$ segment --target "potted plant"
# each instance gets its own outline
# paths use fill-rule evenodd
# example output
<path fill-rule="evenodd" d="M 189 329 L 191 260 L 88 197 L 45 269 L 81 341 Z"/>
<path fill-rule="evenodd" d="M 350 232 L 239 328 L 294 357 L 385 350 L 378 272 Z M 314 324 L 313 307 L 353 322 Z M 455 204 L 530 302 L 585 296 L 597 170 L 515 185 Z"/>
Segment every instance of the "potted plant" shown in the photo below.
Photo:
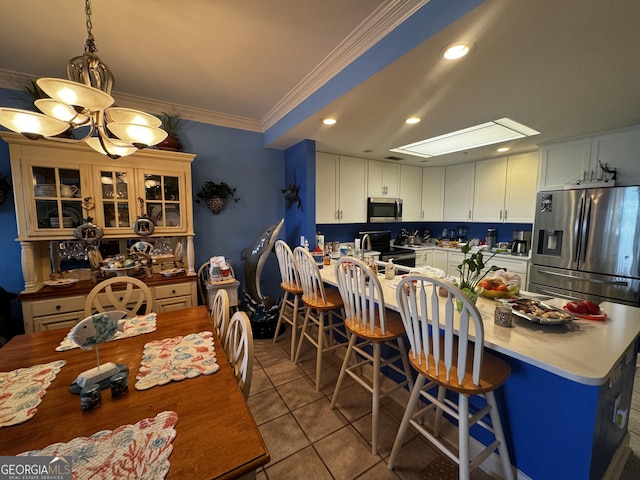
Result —
<path fill-rule="evenodd" d="M 482 252 L 474 253 L 467 257 L 471 247 L 467 244 L 460 248 L 464 256 L 463 262 L 456 267 L 460 274 L 460 281 L 458 286 L 470 299 L 474 304 L 477 299 L 477 295 L 476 289 L 478 284 L 488 273 L 504 269 L 493 265 L 487 269 Z M 461 310 L 462 304 L 457 303 L 458 310 Z M 490 260 L 495 254 L 494 254 L 486 260 Z"/>
<path fill-rule="evenodd" d="M 180 115 L 172 115 L 163 111 L 161 119 L 161 128 L 166 131 L 168 135 L 166 139 L 159 143 L 156 148 L 163 150 L 176 151 L 182 151 L 183 148 L 180 141 L 177 136 L 177 130 L 180 124 Z"/>
<path fill-rule="evenodd" d="M 227 183 L 223 182 L 217 183 L 212 181 L 208 181 L 203 184 L 200 190 L 196 195 L 199 198 L 205 200 L 209 209 L 215 214 L 219 213 L 226 205 L 227 200 L 229 197 L 233 199 L 235 204 L 241 199 L 235 195 L 236 189 L 229 186 Z"/>

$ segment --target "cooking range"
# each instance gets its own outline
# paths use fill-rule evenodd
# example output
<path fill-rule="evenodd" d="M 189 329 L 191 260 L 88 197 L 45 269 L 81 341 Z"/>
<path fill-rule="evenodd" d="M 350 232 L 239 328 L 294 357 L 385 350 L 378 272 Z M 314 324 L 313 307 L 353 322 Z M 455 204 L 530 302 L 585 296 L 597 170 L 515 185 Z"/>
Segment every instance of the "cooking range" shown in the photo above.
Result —
<path fill-rule="evenodd" d="M 415 267 L 416 254 L 412 249 L 391 245 L 391 230 L 378 230 L 376 231 L 363 231 L 359 232 L 359 236 L 361 243 L 363 249 L 371 249 L 380 252 L 379 260 L 385 262 L 392 258 L 395 264 L 411 267 Z M 370 241 L 370 248 L 367 239 L 367 237 Z"/>

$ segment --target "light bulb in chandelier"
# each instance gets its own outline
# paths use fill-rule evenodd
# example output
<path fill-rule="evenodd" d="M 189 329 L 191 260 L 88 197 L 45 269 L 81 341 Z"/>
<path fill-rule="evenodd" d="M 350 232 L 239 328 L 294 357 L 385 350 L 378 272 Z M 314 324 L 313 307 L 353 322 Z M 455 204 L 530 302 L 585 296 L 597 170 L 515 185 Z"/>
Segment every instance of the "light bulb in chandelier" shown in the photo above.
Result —
<path fill-rule="evenodd" d="M 111 107 L 115 99 L 110 95 L 114 80 L 111 70 L 98 58 L 92 32 L 90 0 L 85 0 L 87 38 L 84 55 L 72 58 L 67 65 L 68 80 L 55 78 L 40 78 L 35 82 L 51 98 L 36 100 L 35 105 L 43 114 L 17 109 L 0 107 L 0 125 L 34 140 L 45 138 L 56 141 L 73 142 L 85 142 L 93 149 L 112 158 L 129 155 L 139 149 L 158 144 L 167 137 L 167 133 L 160 128 L 162 122 L 157 117 L 140 111 L 119 107 Z M 56 136 L 70 129 L 81 133 L 82 138 L 57 138 Z"/>

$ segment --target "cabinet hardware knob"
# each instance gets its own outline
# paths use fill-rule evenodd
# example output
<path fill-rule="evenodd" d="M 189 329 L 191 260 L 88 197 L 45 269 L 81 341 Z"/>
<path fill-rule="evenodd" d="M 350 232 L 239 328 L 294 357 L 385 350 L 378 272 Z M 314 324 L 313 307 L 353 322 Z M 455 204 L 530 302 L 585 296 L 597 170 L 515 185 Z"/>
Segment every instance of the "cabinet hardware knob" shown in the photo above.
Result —
<path fill-rule="evenodd" d="M 60 310 L 61 308 L 61 306 L 60 305 L 56 305 L 55 308 L 56 310 Z"/>
<path fill-rule="evenodd" d="M 174 290 L 172 290 L 172 294 L 176 294 L 176 291 Z"/>

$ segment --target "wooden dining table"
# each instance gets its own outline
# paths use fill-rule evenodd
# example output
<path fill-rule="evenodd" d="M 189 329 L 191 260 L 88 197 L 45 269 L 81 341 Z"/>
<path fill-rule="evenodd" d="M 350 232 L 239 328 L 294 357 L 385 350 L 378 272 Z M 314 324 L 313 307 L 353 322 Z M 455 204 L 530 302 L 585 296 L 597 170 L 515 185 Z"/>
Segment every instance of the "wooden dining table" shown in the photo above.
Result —
<path fill-rule="evenodd" d="M 108 362 L 126 365 L 129 369 L 129 392 L 121 398 L 112 399 L 109 390 L 102 390 L 102 404 L 92 411 L 82 411 L 79 396 L 70 392 L 69 387 L 80 373 L 96 366 L 96 353 L 77 348 L 60 352 L 54 350 L 66 336 L 67 330 L 56 330 L 19 335 L 0 348 L 0 371 L 6 372 L 63 359 L 67 362 L 50 385 L 34 417 L 21 424 L 0 428 L 0 456 L 12 456 L 29 450 L 40 449 L 57 442 L 67 442 L 78 437 L 87 437 L 101 430 L 113 430 L 122 425 L 135 424 L 145 418 L 154 417 L 164 411 L 175 411 L 178 417 L 167 479 L 231 479 L 250 474 L 270 460 L 269 453 L 231 369 L 218 338 L 214 334 L 214 343 L 219 370 L 213 374 L 172 382 L 141 391 L 135 389 L 135 378 L 141 363 L 144 345 L 150 341 L 214 330 L 204 306 L 158 313 L 155 332 L 116 340 L 101 344 L 99 351 L 101 363 Z"/>

